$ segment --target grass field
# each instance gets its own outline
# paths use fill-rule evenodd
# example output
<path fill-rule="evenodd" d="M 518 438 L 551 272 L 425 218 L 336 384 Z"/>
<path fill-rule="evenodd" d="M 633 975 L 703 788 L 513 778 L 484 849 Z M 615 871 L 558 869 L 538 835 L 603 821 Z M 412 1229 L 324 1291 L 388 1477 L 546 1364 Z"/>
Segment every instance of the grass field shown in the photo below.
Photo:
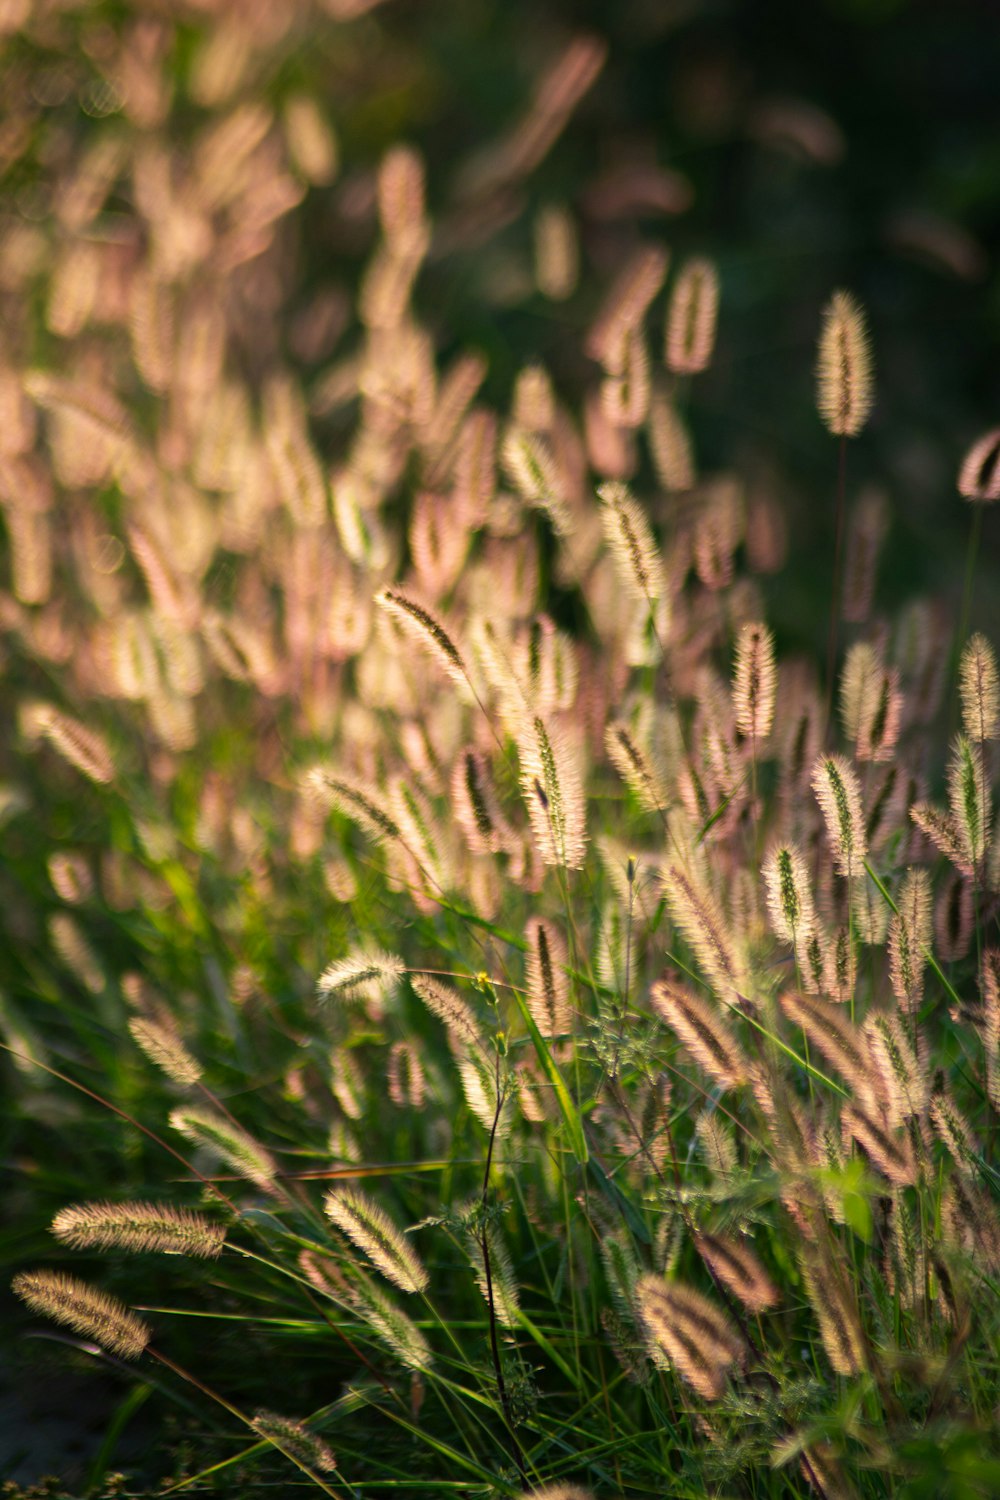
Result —
<path fill-rule="evenodd" d="M 554 8 L 537 39 L 520 38 L 521 9 L 415 10 L 354 0 L 72 5 L 12 0 L 0 13 L 7 105 L 0 131 L 0 1063 L 7 1186 L 0 1235 L 5 1284 L 0 1461 L 10 1497 L 300 1494 L 609 1500 L 796 1497 L 984 1500 L 1000 1491 L 1000 1164 L 1000 851 L 994 802 L 1000 698 L 995 650 L 1000 435 L 981 414 L 996 291 L 974 224 L 985 155 L 931 213 L 890 204 L 878 249 L 865 241 L 866 168 L 839 171 L 850 141 L 831 112 L 723 67 L 745 24 L 741 11 L 657 19 L 637 5 L 574 29 Z M 673 61 L 673 156 L 656 134 L 641 47 Z M 829 15 L 816 47 L 860 33 L 883 60 L 899 27 Z"/>

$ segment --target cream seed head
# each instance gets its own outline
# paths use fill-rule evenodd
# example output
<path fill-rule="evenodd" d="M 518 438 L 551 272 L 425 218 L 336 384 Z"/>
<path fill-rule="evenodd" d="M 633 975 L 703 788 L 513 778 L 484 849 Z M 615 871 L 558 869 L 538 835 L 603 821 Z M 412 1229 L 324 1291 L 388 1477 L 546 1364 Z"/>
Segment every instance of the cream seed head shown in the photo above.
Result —
<path fill-rule="evenodd" d="M 166 1205 L 157 1205 L 141 1202 L 95 1202 L 69 1206 L 61 1210 L 52 1221 L 51 1230 L 57 1239 L 75 1249 L 108 1250 L 118 1248 L 130 1253 L 149 1252 L 189 1256 L 197 1258 L 216 1258 L 221 1252 L 227 1235 L 224 1226 L 213 1223 L 199 1213 Z"/>
<path fill-rule="evenodd" d="M 860 785 L 853 770 L 844 758 L 834 755 L 821 755 L 814 764 L 812 784 L 826 824 L 829 841 L 834 854 L 838 873 L 849 878 L 863 874 L 867 850 L 866 835 L 862 811 Z"/>
<path fill-rule="evenodd" d="M 984 635 L 976 633 L 970 639 L 962 653 L 959 684 L 965 733 L 971 741 L 978 743 L 995 738 L 1000 730 L 1000 684 L 995 653 L 990 643 Z"/>
<path fill-rule="evenodd" d="M 1000 427 L 992 430 L 976 441 L 969 449 L 963 461 L 958 480 L 959 493 L 968 500 L 980 503 L 996 501 L 1000 496 Z"/>
<path fill-rule="evenodd" d="M 150 1341 L 153 1332 L 140 1318 L 115 1298 L 63 1273 L 36 1270 L 17 1273 L 12 1282 L 12 1290 L 33 1311 L 38 1312 L 92 1339 L 103 1348 L 126 1359 L 138 1358 Z"/>
<path fill-rule="evenodd" d="M 769 736 L 773 724 L 777 695 L 777 675 L 773 636 L 766 626 L 757 621 L 742 625 L 738 634 L 732 696 L 737 730 L 757 746 Z"/>
<path fill-rule="evenodd" d="M 673 289 L 669 305 L 666 334 L 665 359 L 668 368 L 676 374 L 696 374 L 707 368 L 714 348 L 719 300 L 719 282 L 717 270 L 711 261 L 700 257 L 688 261 L 682 269 Z"/>
<path fill-rule="evenodd" d="M 748 1061 L 729 1026 L 719 1013 L 719 1005 L 706 1000 L 680 984 L 668 981 L 659 981 L 653 985 L 650 994 L 656 1010 L 682 1042 L 695 1060 L 712 1079 L 724 1088 L 734 1088 L 746 1081 L 749 1073 Z"/>
<path fill-rule="evenodd" d="M 819 412 L 829 431 L 834 435 L 855 436 L 865 425 L 874 401 L 874 371 L 869 339 L 863 309 L 851 294 L 842 290 L 834 293 L 824 312 L 819 347 L 817 374 Z"/>
<path fill-rule="evenodd" d="M 403 1290 L 409 1292 L 423 1291 L 427 1286 L 429 1278 L 426 1270 L 410 1244 L 384 1211 L 358 1188 L 335 1188 L 324 1197 L 324 1208 L 328 1217 L 387 1278 Z"/>
<path fill-rule="evenodd" d="M 790 844 L 775 844 L 768 852 L 762 865 L 768 911 L 775 933 L 785 941 L 798 947 L 806 945 L 814 930 L 816 919 L 806 862 L 797 846 Z"/>

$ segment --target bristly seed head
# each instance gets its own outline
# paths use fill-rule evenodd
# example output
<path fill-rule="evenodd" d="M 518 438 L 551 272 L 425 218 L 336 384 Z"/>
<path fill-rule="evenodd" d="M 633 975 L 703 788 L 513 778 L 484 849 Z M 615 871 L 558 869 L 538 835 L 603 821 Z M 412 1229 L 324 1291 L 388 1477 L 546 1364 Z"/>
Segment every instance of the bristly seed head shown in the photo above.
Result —
<path fill-rule="evenodd" d="M 818 381 L 818 403 L 820 414 L 829 431 L 834 435 L 855 436 L 865 425 L 874 401 L 874 383 L 871 351 L 862 308 L 847 291 L 836 291 L 824 312 L 824 320 L 820 338 L 817 375 Z"/>
<path fill-rule="evenodd" d="M 12 1280 L 12 1290 L 29 1308 L 71 1328 L 94 1341 L 110 1352 L 126 1359 L 138 1358 L 150 1341 L 153 1332 L 141 1319 L 118 1300 L 72 1277 L 61 1273 L 38 1270 L 18 1273 Z"/>
<path fill-rule="evenodd" d="M 385 1276 L 404 1291 L 413 1292 L 425 1290 L 429 1280 L 426 1269 L 404 1236 L 380 1207 L 359 1189 L 343 1187 L 331 1190 L 324 1199 L 324 1207 L 328 1217 L 368 1258 Z"/>
<path fill-rule="evenodd" d="M 737 730 L 757 746 L 770 735 L 776 705 L 777 683 L 773 636 L 766 626 L 756 621 L 742 625 L 737 639 L 736 660 L 733 684 L 733 701 Z"/>
<path fill-rule="evenodd" d="M 93 1202 L 65 1207 L 55 1217 L 50 1228 L 56 1238 L 74 1249 L 107 1250 L 117 1248 L 133 1253 L 146 1251 L 204 1258 L 216 1258 L 221 1252 L 227 1235 L 224 1226 L 213 1223 L 200 1214 L 168 1205 L 157 1205 L 140 1202 Z"/>
<path fill-rule="evenodd" d="M 763 869 L 768 910 L 776 935 L 797 947 L 806 945 L 814 931 L 816 916 L 805 861 L 797 846 L 790 844 L 778 844 L 771 848 L 764 860 Z"/>
<path fill-rule="evenodd" d="M 862 811 L 860 787 L 854 771 L 841 756 L 821 755 L 814 765 L 812 783 L 826 823 L 829 839 L 834 852 L 838 872 L 849 879 L 863 873 L 867 847 Z"/>

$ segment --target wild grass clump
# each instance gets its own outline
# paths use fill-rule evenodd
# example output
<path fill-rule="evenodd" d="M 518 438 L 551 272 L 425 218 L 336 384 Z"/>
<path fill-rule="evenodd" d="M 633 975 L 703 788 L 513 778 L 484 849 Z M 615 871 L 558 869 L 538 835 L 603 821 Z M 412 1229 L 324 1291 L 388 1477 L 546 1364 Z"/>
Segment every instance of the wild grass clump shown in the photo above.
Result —
<path fill-rule="evenodd" d="M 352 291 L 321 286 L 285 346 L 296 210 L 338 177 L 338 140 L 322 108 L 277 69 L 266 91 L 225 9 L 195 48 L 184 87 L 197 108 L 172 123 L 165 56 L 187 31 L 152 19 L 101 65 L 131 71 L 121 128 L 47 157 L 53 212 L 0 247 L 0 486 L 6 542 L 0 600 L 8 720 L 0 801 L 12 880 L 2 1018 L 9 1094 L 31 1140 L 20 1203 L 33 1267 L 11 1266 L 27 1311 L 69 1327 L 94 1359 L 157 1361 L 157 1402 L 200 1403 L 208 1471 L 227 1482 L 273 1448 L 323 1492 L 501 1496 L 912 1496 L 965 1463 L 972 1487 L 997 1471 L 1000 1028 L 995 648 L 981 630 L 948 644 L 928 600 L 879 616 L 874 585 L 884 509 L 859 505 L 839 563 L 847 497 L 866 472 L 860 435 L 876 400 L 891 412 L 860 303 L 840 289 L 815 310 L 821 424 L 841 440 L 825 667 L 768 625 L 768 576 L 783 566 L 781 516 L 699 446 L 684 413 L 731 332 L 724 268 L 648 237 L 598 273 L 580 254 L 585 231 L 569 203 L 544 203 L 530 227 L 537 297 L 573 307 L 579 278 L 594 281 L 582 393 L 534 361 L 514 378 L 506 404 L 484 394 L 489 362 L 475 349 L 439 357 L 449 337 L 422 312 L 421 279 L 461 244 L 468 202 L 432 216 L 420 152 L 396 143 L 339 210 L 368 248 Z M 528 178 L 602 69 L 603 43 L 578 36 L 543 77 L 519 127 L 477 165 L 500 206 Z M 995 497 L 996 433 L 966 456 L 957 488 L 978 506 Z M 256 60 L 306 15 L 291 5 Z M 332 28 L 368 6 L 327 3 Z M 800 388 L 810 394 L 816 354 L 803 350 Z M 25 20 L 24 47 L 53 44 Z M 87 1282 L 61 1269 L 85 1256 Z"/>

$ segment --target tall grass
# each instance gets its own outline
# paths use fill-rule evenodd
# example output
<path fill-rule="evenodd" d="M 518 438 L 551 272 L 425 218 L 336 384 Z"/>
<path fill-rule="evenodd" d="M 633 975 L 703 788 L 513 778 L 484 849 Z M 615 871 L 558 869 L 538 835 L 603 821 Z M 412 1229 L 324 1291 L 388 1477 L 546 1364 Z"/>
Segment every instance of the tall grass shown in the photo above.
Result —
<path fill-rule="evenodd" d="M 7 1255 L 29 1327 L 54 1318 L 95 1361 L 154 1384 L 160 1410 L 196 1411 L 203 1447 L 169 1492 L 274 1479 L 346 1497 L 380 1493 L 561 1497 L 989 1494 L 996 1491 L 1000 1250 L 995 1149 L 1000 1092 L 1000 869 L 993 803 L 998 669 L 985 635 L 959 641 L 960 681 L 948 681 L 946 639 L 924 599 L 893 620 L 874 612 L 879 519 L 859 506 L 831 578 L 829 662 L 783 654 L 766 620 L 766 577 L 784 564 L 778 511 L 696 449 L 683 408 L 728 330 L 725 281 L 705 256 L 673 265 L 659 241 L 634 247 L 594 280 L 587 394 L 577 407 L 539 362 L 520 372 L 505 410 L 481 398 L 488 367 L 475 349 L 450 355 L 419 312 L 421 276 L 447 239 L 430 215 L 420 154 L 397 144 L 370 178 L 371 250 L 354 299 L 319 291 L 285 358 L 281 285 L 299 203 L 337 177 L 335 132 L 308 93 L 272 99 L 255 69 L 287 45 L 280 21 L 250 49 L 223 17 L 198 38 L 185 87 L 203 116 L 182 145 L 170 111 L 172 22 L 136 21 L 99 62 L 111 81 L 127 75 L 122 121 L 41 162 L 53 176 L 48 218 L 11 229 L 0 256 L 8 329 L 0 346 L 0 488 L 7 544 L 1 598 L 8 744 L 3 753 L 5 1083 L 25 1146 Z M 518 126 L 478 168 L 496 198 L 528 178 L 602 67 L 602 44 L 578 37 L 543 77 Z M 848 500 L 842 446 L 869 414 L 872 376 L 858 306 L 837 289 L 814 321 L 828 383 L 817 412 L 842 442 L 837 537 Z M 564 303 L 583 273 L 573 209 L 548 203 L 532 228 L 537 296 Z M 963 465 L 961 491 L 977 507 L 995 497 L 995 433 Z M 42 6 L 19 42 L 51 46 Z"/>

